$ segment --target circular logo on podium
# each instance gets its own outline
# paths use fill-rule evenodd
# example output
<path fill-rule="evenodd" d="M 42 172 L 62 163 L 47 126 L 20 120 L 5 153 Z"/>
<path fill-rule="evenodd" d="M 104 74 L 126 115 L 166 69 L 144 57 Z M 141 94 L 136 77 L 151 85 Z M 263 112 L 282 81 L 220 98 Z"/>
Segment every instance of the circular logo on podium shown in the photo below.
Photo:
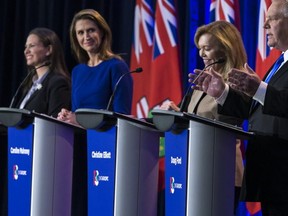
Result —
<path fill-rule="evenodd" d="M 99 184 L 99 171 L 98 170 L 94 170 L 93 173 L 93 184 L 96 186 L 100 185 Z"/>
<path fill-rule="evenodd" d="M 170 193 L 174 194 L 175 190 L 174 183 L 175 179 L 174 181 L 174 177 L 170 177 Z"/>
<path fill-rule="evenodd" d="M 13 165 L 13 179 L 16 180 L 18 179 L 18 165 Z"/>

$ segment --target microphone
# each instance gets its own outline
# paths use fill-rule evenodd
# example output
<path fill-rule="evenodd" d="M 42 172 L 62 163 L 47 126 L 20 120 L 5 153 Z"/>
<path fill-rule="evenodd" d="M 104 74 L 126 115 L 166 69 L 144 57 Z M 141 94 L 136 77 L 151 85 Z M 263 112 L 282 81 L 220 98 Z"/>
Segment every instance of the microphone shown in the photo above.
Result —
<path fill-rule="evenodd" d="M 189 102 L 189 97 L 190 99 L 189 95 L 192 84 L 196 83 L 195 82 L 207 68 L 209 68 L 215 64 L 221 64 L 225 62 L 225 59 L 223 58 L 221 58 L 211 63 L 204 67 L 201 71 L 191 83 L 186 91 L 184 96 L 182 100 L 181 101 L 180 106 L 180 110 L 178 111 L 183 112 L 185 107 L 187 107 L 187 106 Z"/>
<path fill-rule="evenodd" d="M 138 68 L 135 69 L 135 70 L 127 72 L 121 75 L 116 84 L 115 85 L 114 89 L 109 100 L 106 110 L 111 111 L 112 106 L 114 97 L 118 86 L 120 82 L 123 78 L 124 77 L 128 74 L 136 73 L 140 73 L 144 70 L 140 67 Z"/>
<path fill-rule="evenodd" d="M 194 84 L 206 69 L 210 67 L 215 64 L 220 64 L 225 62 L 225 59 L 221 58 L 220 59 L 204 67 L 204 69 L 202 69 L 202 70 L 196 77 L 192 82 L 192 84 Z"/>
<path fill-rule="evenodd" d="M 9 106 L 9 108 L 12 108 L 15 98 L 18 96 L 20 90 L 24 84 L 25 83 L 26 83 L 28 79 L 32 74 L 34 72 L 38 69 L 44 67 L 44 66 L 48 66 L 52 63 L 49 61 L 45 62 L 45 63 L 41 65 L 36 68 L 34 68 L 31 70 L 20 84 L 17 89 L 13 97 Z"/>

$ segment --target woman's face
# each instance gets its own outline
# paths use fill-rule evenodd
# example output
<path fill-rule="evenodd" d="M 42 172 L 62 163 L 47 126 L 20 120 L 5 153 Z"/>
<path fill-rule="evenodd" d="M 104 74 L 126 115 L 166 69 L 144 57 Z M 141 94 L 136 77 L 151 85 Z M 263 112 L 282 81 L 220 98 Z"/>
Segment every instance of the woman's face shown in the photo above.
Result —
<path fill-rule="evenodd" d="M 40 40 L 38 36 L 34 34 L 30 34 L 27 38 L 25 46 L 24 53 L 26 59 L 26 63 L 28 66 L 32 66 L 37 67 L 43 65 L 44 62 L 47 61 L 48 57 L 51 53 L 51 46 L 47 46 L 46 48 Z"/>
<path fill-rule="evenodd" d="M 207 33 L 202 35 L 201 35 L 198 42 L 199 52 L 200 57 L 202 57 L 205 67 L 210 64 L 220 59 L 225 57 L 224 53 L 221 49 L 221 46 L 219 42 L 213 35 Z M 212 67 L 216 70 L 220 68 L 221 66 L 222 65 L 216 64 Z"/>
<path fill-rule="evenodd" d="M 75 30 L 77 39 L 80 46 L 88 53 L 98 53 L 102 40 L 102 33 L 100 29 L 98 27 L 93 21 L 86 19 L 81 19 L 83 20 L 78 20 L 75 25 Z"/>

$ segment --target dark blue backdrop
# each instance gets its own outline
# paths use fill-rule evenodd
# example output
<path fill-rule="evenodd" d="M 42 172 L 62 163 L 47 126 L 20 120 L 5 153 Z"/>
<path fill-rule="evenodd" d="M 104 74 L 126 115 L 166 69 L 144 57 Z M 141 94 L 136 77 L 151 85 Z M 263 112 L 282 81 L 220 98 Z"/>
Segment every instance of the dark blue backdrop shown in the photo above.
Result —
<path fill-rule="evenodd" d="M 113 50 L 118 53 L 125 53 L 124 57 L 128 64 L 130 63 L 130 54 L 132 39 L 134 14 L 135 0 L 76 0 L 72 2 L 69 0 L 19 0 L 17 1 L 5 0 L 0 1 L 0 84 L 1 88 L 0 95 L 0 106 L 8 106 L 13 94 L 15 93 L 17 87 L 27 72 L 25 66 L 23 51 L 24 45 L 28 32 L 33 28 L 41 26 L 53 29 L 59 36 L 63 43 L 67 64 L 70 70 L 76 63 L 74 59 L 71 55 L 68 31 L 70 23 L 74 14 L 78 11 L 84 8 L 93 8 L 97 10 L 102 14 L 109 24 L 112 30 L 113 36 Z M 187 82 L 187 73 L 196 67 L 200 69 L 203 65 L 198 55 L 198 52 L 193 43 L 193 38 L 196 28 L 201 25 L 209 22 L 209 10 L 210 0 L 177 0 L 179 30 L 181 62 L 182 70 L 182 81 L 185 89 Z M 255 64 L 255 59 L 257 36 L 258 14 L 258 8 L 259 0 L 239 0 L 241 16 L 241 31 L 248 55 L 248 62 L 253 68 Z"/>

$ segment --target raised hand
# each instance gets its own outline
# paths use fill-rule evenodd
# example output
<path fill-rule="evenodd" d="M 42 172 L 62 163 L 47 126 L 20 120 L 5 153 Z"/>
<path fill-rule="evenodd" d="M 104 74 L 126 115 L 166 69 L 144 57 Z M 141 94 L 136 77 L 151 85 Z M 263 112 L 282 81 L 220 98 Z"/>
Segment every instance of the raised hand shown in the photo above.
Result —
<path fill-rule="evenodd" d="M 209 70 L 210 71 L 204 71 L 193 84 L 196 84 L 191 87 L 194 88 L 194 89 L 206 92 L 209 95 L 216 98 L 220 97 L 223 92 L 225 88 L 225 83 L 223 77 L 218 73 L 211 67 Z M 193 78 L 196 76 L 192 74 L 193 75 L 189 75 L 189 82 L 192 83 L 193 83 Z M 195 68 L 194 73 L 199 74 L 199 70 Z"/>
<path fill-rule="evenodd" d="M 250 97 L 253 97 L 255 94 L 261 82 L 261 80 L 259 76 L 249 67 L 247 63 L 244 65 L 244 69 L 246 70 L 232 69 L 228 74 L 228 85 L 232 88 L 241 92 L 242 92 Z"/>

